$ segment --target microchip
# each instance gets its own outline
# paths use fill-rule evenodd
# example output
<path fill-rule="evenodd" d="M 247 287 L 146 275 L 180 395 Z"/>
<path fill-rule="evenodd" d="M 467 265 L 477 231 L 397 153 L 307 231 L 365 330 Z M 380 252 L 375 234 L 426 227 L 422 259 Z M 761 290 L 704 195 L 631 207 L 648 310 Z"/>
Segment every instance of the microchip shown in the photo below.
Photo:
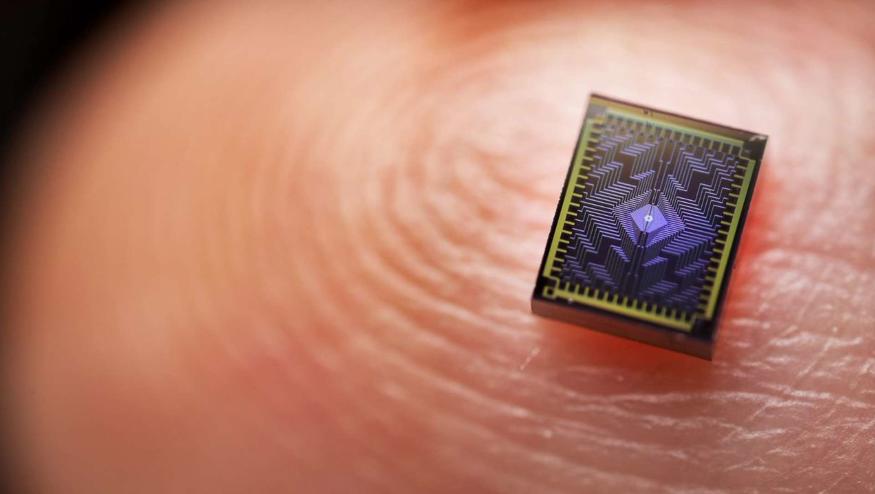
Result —
<path fill-rule="evenodd" d="M 592 94 L 553 221 L 532 299 L 533 313 L 709 359 L 712 355 L 718 321 L 766 143 L 766 136 Z"/>

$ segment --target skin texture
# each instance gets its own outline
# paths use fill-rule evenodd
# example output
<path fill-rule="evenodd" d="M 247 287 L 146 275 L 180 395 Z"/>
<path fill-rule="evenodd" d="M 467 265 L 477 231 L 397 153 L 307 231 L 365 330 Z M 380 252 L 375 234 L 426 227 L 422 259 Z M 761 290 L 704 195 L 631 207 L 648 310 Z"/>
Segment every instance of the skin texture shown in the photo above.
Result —
<path fill-rule="evenodd" d="M 128 493 L 181 492 L 409 492 L 870 491 L 875 480 L 875 119 L 875 9 L 868 3 L 617 5 L 476 2 L 419 4 L 209 2 L 167 5 L 129 13 L 73 63 L 34 119 L 19 158 L 30 172 L 22 182 L 14 240 L 7 246 L 9 333 L 7 365 L 17 458 L 36 492 Z M 586 101 L 591 90 L 771 135 L 712 363 L 533 316 L 529 297 Z"/>

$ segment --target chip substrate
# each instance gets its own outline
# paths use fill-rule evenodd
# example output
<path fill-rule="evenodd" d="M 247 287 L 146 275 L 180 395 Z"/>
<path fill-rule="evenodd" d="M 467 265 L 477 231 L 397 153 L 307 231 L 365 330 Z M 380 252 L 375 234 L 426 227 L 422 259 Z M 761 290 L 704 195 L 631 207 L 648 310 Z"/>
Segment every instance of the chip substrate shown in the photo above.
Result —
<path fill-rule="evenodd" d="M 557 208 L 532 298 L 532 312 L 711 360 L 720 313 L 767 140 L 766 136 L 592 94 Z"/>

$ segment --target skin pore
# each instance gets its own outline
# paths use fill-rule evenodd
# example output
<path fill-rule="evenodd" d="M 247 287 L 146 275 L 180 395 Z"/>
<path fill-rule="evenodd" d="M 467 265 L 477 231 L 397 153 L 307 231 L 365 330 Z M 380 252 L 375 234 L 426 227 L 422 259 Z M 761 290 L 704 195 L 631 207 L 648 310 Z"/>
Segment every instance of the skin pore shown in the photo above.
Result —
<path fill-rule="evenodd" d="M 72 64 L 33 119 L 19 157 L 26 170 L 8 260 L 10 410 L 21 469 L 38 492 L 622 492 L 724 488 L 857 491 L 875 484 L 875 361 L 875 175 L 873 9 L 864 3 L 835 6 L 746 4 L 602 5 L 470 1 L 454 3 L 228 2 L 175 3 L 131 11 Z M 713 363 L 534 317 L 528 300 L 587 97 L 591 90 L 771 135 L 758 190 L 732 282 Z"/>

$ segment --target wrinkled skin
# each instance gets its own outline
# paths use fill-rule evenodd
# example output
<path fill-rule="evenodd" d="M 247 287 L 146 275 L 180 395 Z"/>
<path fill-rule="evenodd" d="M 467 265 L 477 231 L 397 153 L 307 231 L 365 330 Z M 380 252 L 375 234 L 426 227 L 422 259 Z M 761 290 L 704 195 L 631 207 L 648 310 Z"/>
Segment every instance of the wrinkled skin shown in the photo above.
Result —
<path fill-rule="evenodd" d="M 875 7 L 861 4 L 616 6 L 471 2 L 422 5 L 214 3 L 171 5 L 130 13 L 71 65 L 33 121 L 20 158 L 28 168 L 6 280 L 12 282 L 8 365 L 19 462 L 38 492 L 614 492 L 676 490 L 866 491 L 875 485 L 875 166 L 875 33 Z M 771 135 L 759 185 L 727 301 L 715 358 L 711 363 L 532 316 L 528 299 L 589 91 L 595 91 Z"/>

